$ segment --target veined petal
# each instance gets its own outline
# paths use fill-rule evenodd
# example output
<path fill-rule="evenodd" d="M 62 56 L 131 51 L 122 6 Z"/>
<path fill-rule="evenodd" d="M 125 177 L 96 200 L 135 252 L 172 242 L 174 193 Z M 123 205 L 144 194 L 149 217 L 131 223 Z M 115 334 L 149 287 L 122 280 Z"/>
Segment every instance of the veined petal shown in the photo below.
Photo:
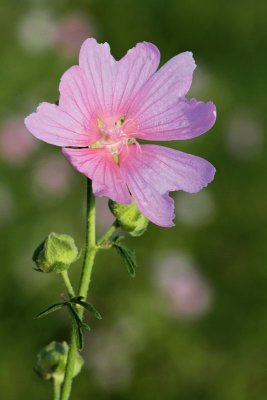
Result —
<path fill-rule="evenodd" d="M 137 120 L 137 130 L 136 137 L 146 140 L 156 140 L 161 141 L 190 139 L 200 135 L 208 131 L 214 124 L 216 120 L 216 106 L 211 102 L 206 103 L 198 101 L 194 99 L 189 100 L 183 99 L 173 104 L 168 104 L 168 99 L 166 99 L 166 103 L 161 104 L 158 109 L 156 105 L 139 116 Z"/>
<path fill-rule="evenodd" d="M 174 202 L 168 195 L 170 191 L 181 190 L 191 193 L 197 192 L 214 179 L 215 169 L 209 162 L 201 158 L 161 146 L 153 145 L 141 145 L 139 149 L 136 145 L 131 145 L 122 153 L 120 166 L 125 178 L 128 187 L 140 211 L 149 219 L 156 224 L 162 226 L 173 226 L 172 221 L 174 217 Z"/>
<path fill-rule="evenodd" d="M 94 112 L 94 100 L 91 94 L 91 89 L 88 84 L 84 71 L 78 66 L 73 66 L 64 73 L 61 79 L 59 89 L 60 93 L 59 104 L 59 108 L 78 120 L 88 133 L 89 139 L 89 145 L 95 142 L 101 137 L 97 124 L 97 117 Z"/>
<path fill-rule="evenodd" d="M 131 204 L 131 198 L 125 182 L 121 173 L 120 169 L 114 160 L 111 153 L 106 148 L 99 148 L 93 149 L 89 148 L 79 149 L 74 149 L 64 148 L 63 153 L 74 168 L 92 180 L 93 193 L 98 196 L 105 196 L 115 201 L 125 204 Z"/>
<path fill-rule="evenodd" d="M 25 124 L 27 128 L 35 137 L 48 143 L 59 146 L 88 146 L 90 143 L 88 132 L 83 123 L 67 112 L 63 110 L 57 105 L 44 102 L 39 105 L 36 112 L 29 115 L 25 120 Z"/>
<path fill-rule="evenodd" d="M 154 45 L 145 42 L 137 44 L 137 46 L 129 51 L 121 60 L 116 61 L 111 54 L 109 45 L 106 43 L 102 44 L 98 44 L 95 39 L 86 39 L 81 48 L 79 64 L 85 73 L 88 84 L 91 89 L 91 93 L 94 99 L 94 103 L 97 110 L 102 116 L 119 115 L 127 112 L 130 104 L 137 93 L 158 67 L 160 56 L 158 49 Z"/>
<path fill-rule="evenodd" d="M 151 43 L 145 42 L 137 44 L 134 48 L 130 49 L 122 59 L 118 61 L 118 73 L 116 83 L 116 89 L 114 95 L 114 110 L 118 110 L 122 114 L 127 114 L 130 106 L 136 95 L 148 80 L 156 71 L 159 65 L 160 59 L 160 53 L 157 47 Z"/>
<path fill-rule="evenodd" d="M 165 108 L 175 103 L 188 92 L 192 82 L 193 72 L 196 66 L 191 52 L 184 52 L 174 57 L 159 69 L 146 83 L 136 97 L 129 110 L 129 118 L 133 117 L 139 119 L 142 115 L 146 114 L 157 113 L 154 110 L 160 111 L 163 107 Z"/>
<path fill-rule="evenodd" d="M 95 107 L 103 118 L 104 111 L 109 110 L 112 105 L 112 99 L 114 88 L 114 78 L 116 74 L 116 62 L 110 52 L 110 47 L 108 43 L 98 44 L 95 39 L 91 38 L 85 41 L 81 47 L 79 59 L 79 64 L 86 76 L 88 84 L 91 89 L 91 94 L 94 100 Z"/>

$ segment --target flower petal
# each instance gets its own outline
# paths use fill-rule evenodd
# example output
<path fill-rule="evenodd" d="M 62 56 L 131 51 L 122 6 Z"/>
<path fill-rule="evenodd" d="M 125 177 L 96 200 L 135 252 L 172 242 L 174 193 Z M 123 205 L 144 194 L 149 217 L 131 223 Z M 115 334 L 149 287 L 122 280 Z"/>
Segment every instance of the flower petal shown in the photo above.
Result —
<path fill-rule="evenodd" d="M 149 43 L 140 43 L 134 48 L 129 51 L 120 61 L 116 61 L 110 53 L 110 46 L 106 43 L 102 44 L 98 44 L 95 39 L 90 38 L 86 40 L 82 46 L 80 53 L 80 66 L 84 71 L 93 96 L 96 109 L 102 116 L 121 115 L 127 111 L 130 103 L 138 91 L 156 70 L 158 66 L 160 57 L 158 49 L 153 45 Z"/>
<path fill-rule="evenodd" d="M 136 97 L 129 111 L 130 116 L 135 117 L 139 117 L 146 112 L 150 113 L 150 111 L 156 108 L 158 110 L 162 108 L 167 101 L 168 105 L 175 103 L 188 92 L 192 82 L 193 72 L 196 66 L 191 52 L 184 52 L 174 57 L 161 67 L 148 81 L 143 87 Z"/>
<path fill-rule="evenodd" d="M 141 115 L 137 120 L 138 127 L 135 136 L 136 137 L 146 140 L 156 140 L 161 141 L 190 139 L 200 135 L 206 132 L 214 125 L 216 118 L 216 106 L 211 102 L 206 103 L 198 101 L 194 99 L 189 100 L 181 99 L 177 102 L 169 105 L 168 100 L 159 106 L 155 105 L 153 109 L 149 109 Z"/>
<path fill-rule="evenodd" d="M 90 142 L 86 128 L 83 124 L 67 112 L 61 109 L 57 105 L 44 102 L 39 105 L 36 112 L 29 115 L 25 120 L 25 124 L 28 130 L 37 138 L 51 144 L 59 146 L 87 146 L 92 142 Z"/>
<path fill-rule="evenodd" d="M 136 95 L 148 80 L 156 71 L 159 65 L 160 59 L 160 53 L 157 47 L 151 43 L 145 42 L 137 44 L 134 48 L 130 49 L 127 53 L 118 63 L 118 72 L 114 96 L 114 110 L 118 110 L 122 114 L 127 114 L 129 108 Z"/>
<path fill-rule="evenodd" d="M 121 173 L 120 169 L 114 160 L 111 153 L 107 149 L 103 148 L 91 149 L 92 148 L 80 149 L 67 149 L 63 149 L 63 153 L 74 168 L 92 180 L 93 190 L 94 194 L 98 196 L 105 196 L 115 201 L 125 204 L 131 204 L 131 198 L 125 182 Z"/>
<path fill-rule="evenodd" d="M 149 219 L 156 224 L 162 226 L 173 226 L 172 221 L 174 217 L 174 205 L 173 201 L 168 195 L 169 191 L 180 190 L 192 193 L 197 192 L 214 179 L 215 169 L 209 162 L 201 158 L 161 146 L 153 145 L 141 145 L 139 149 L 136 145 L 131 145 L 121 154 L 121 169 L 123 173 L 129 189 L 140 211 Z"/>
<path fill-rule="evenodd" d="M 73 66 L 64 73 L 61 79 L 59 89 L 60 93 L 59 104 L 59 108 L 66 112 L 74 118 L 78 120 L 85 129 L 89 137 L 89 145 L 95 142 L 99 139 L 101 135 L 97 126 L 97 117 L 94 113 L 94 108 L 93 98 L 91 94 L 91 89 L 88 84 L 85 74 L 79 66 Z"/>

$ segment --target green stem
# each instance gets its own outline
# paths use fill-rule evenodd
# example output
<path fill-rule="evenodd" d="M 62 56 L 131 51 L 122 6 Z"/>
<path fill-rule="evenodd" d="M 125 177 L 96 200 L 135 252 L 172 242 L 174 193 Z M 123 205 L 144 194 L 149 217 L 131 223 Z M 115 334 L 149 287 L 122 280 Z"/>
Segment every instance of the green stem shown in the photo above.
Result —
<path fill-rule="evenodd" d="M 56 379 L 53 380 L 54 390 L 54 400 L 60 400 L 60 395 L 61 383 Z"/>
<path fill-rule="evenodd" d="M 113 234 L 115 233 L 118 228 L 118 225 L 116 220 L 110 227 L 104 235 L 99 239 L 97 244 L 100 246 L 102 243 L 110 239 Z"/>
<path fill-rule="evenodd" d="M 85 255 L 82 273 L 80 282 L 79 291 L 79 296 L 83 296 L 86 300 L 88 291 L 91 278 L 92 269 L 94 262 L 95 257 L 97 250 L 96 244 L 95 223 L 96 218 L 95 203 L 95 198 L 92 192 L 91 181 L 88 180 L 87 193 L 87 223 L 86 240 L 86 244 Z"/>
<path fill-rule="evenodd" d="M 61 276 L 63 280 L 67 290 L 68 294 L 70 298 L 75 297 L 75 293 L 69 278 L 68 273 L 67 271 L 63 271 L 62 273 L 61 271 Z"/>
<path fill-rule="evenodd" d="M 91 182 L 89 179 L 87 182 L 87 214 L 86 245 L 84 261 L 79 290 L 79 296 L 83 296 L 86 300 L 88 291 L 91 278 L 92 269 L 94 262 L 95 256 L 97 251 L 95 235 L 95 199 L 92 190 Z M 72 331 L 70 343 L 66 368 L 65 372 L 65 376 L 62 389 L 61 400 L 69 400 L 71 392 L 74 368 L 76 357 L 77 351 L 76 334 L 75 330 L 75 326 L 73 323 L 72 327 Z M 78 308 L 77 311 L 82 320 L 83 314 L 83 308 Z"/>

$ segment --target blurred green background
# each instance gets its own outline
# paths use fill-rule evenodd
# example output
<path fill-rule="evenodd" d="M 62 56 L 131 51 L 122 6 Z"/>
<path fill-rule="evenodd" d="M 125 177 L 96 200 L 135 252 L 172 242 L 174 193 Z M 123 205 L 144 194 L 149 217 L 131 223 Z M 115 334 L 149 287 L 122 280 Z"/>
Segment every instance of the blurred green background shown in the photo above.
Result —
<path fill-rule="evenodd" d="M 93 330 L 86 337 L 84 356 L 86 366 L 80 376 L 75 379 L 73 399 L 111 399 L 252 400 L 265 400 L 267 396 L 267 191 L 266 187 L 267 165 L 265 132 L 267 124 L 265 83 L 267 66 L 266 1 L 228 0 L 179 1 L 175 0 L 57 0 L 1 0 L 0 19 L 0 161 L 1 169 L 0 192 L 0 294 L 0 378 L 1 398 L 8 400 L 52 398 L 52 386 L 37 377 L 32 370 L 36 353 L 52 340 L 68 340 L 70 321 L 64 310 L 41 320 L 32 319 L 38 312 L 59 299 L 64 289 L 59 277 L 34 272 L 31 257 L 34 249 L 50 231 L 63 232 L 73 235 L 81 249 L 84 240 L 85 178 L 72 170 L 57 148 L 35 141 L 23 128 L 23 118 L 43 100 L 53 102 L 58 98 L 58 84 L 60 77 L 69 66 L 77 63 L 77 53 L 82 42 L 88 35 L 109 43 L 117 59 L 139 41 L 151 41 L 160 48 L 163 62 L 180 52 L 187 50 L 193 51 L 198 67 L 190 95 L 202 100 L 214 100 L 218 110 L 218 120 L 212 131 L 191 141 L 170 143 L 178 148 L 210 160 L 217 168 L 216 180 L 198 195 L 176 194 L 176 228 L 166 229 L 151 225 L 145 235 L 136 239 L 127 238 L 128 245 L 136 249 L 139 265 L 136 278 L 131 280 L 115 251 L 100 254 L 97 259 L 89 298 L 104 316 L 102 321 L 90 320 Z M 98 202 L 98 233 L 102 234 L 112 221 L 104 199 Z M 81 261 L 71 268 L 71 277 L 76 283 Z"/>

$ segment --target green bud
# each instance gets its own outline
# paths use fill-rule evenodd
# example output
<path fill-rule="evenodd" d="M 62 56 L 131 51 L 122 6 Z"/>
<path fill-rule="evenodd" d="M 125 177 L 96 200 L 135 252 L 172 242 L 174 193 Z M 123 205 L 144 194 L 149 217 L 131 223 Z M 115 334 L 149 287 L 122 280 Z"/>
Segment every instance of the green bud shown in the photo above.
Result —
<path fill-rule="evenodd" d="M 35 251 L 33 255 L 33 260 L 36 264 L 38 271 L 45 272 L 55 272 L 59 273 L 69 268 L 69 266 L 79 258 L 79 252 L 76 246 L 73 238 L 67 235 L 63 234 L 58 234 L 51 232 L 45 240 L 45 241 L 40 244 Z"/>
<path fill-rule="evenodd" d="M 37 355 L 36 362 L 34 368 L 35 372 L 42 378 L 46 380 L 54 379 L 61 383 L 63 382 L 69 347 L 66 342 L 59 342 L 53 341 L 41 350 Z M 73 376 L 78 375 L 82 367 L 84 362 L 82 358 L 78 352 L 77 352 Z"/>
<path fill-rule="evenodd" d="M 109 200 L 109 207 L 112 213 L 116 218 L 119 226 L 125 231 L 129 233 L 132 236 L 140 236 L 146 231 L 149 221 L 145 216 L 141 214 L 136 205 L 134 201 L 129 205 L 125 205 Z"/>

